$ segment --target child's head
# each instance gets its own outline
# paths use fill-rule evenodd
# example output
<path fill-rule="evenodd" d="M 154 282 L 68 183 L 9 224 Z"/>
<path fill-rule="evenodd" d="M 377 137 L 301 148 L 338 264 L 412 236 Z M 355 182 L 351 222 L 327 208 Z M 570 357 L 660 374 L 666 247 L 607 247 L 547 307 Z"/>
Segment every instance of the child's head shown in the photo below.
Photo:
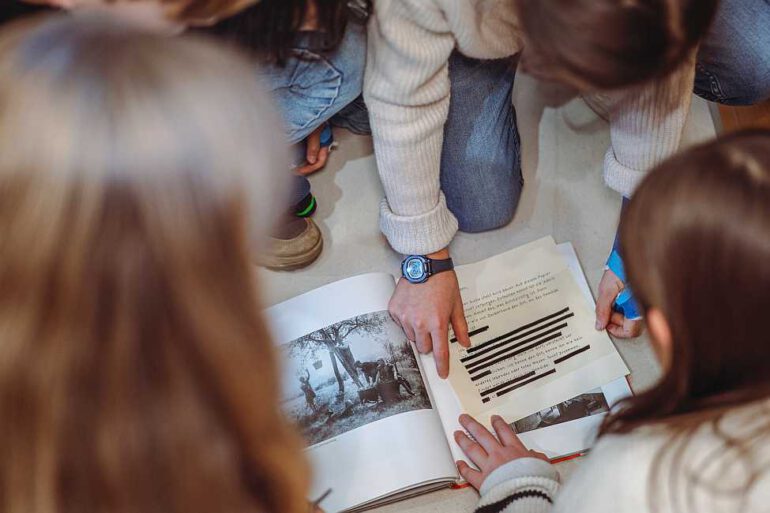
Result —
<path fill-rule="evenodd" d="M 515 2 L 527 46 L 526 54 L 529 71 L 544 78 L 568 84 L 582 90 L 609 90 L 644 83 L 664 75 L 682 64 L 692 54 L 709 27 L 717 6 L 717 0 L 509 0 Z"/>
<path fill-rule="evenodd" d="M 672 415 L 733 406 L 770 395 L 770 340 L 765 322 L 770 311 L 770 132 L 746 132 L 689 150 L 659 166 L 640 186 L 622 219 L 622 249 L 631 286 L 646 311 L 651 336 L 664 368 L 664 376 L 656 387 L 632 401 L 633 407 L 619 418 L 628 424 Z"/>
<path fill-rule="evenodd" d="M 206 26 L 233 15 L 258 1 L 259 0 L 23 0 L 29 3 L 43 4 L 68 9 L 99 8 L 103 10 L 108 9 L 116 13 L 150 26 L 156 26 L 170 23 L 183 26 Z"/>
<path fill-rule="evenodd" d="M 194 39 L 154 37 L 100 18 L 59 16 L 23 23 L 0 33 L 0 421 L 0 501 L 4 512 L 165 511 L 169 512 L 256 511 L 305 512 L 305 470 L 297 438 L 280 413 L 276 357 L 258 309 L 250 260 L 251 216 L 265 217 L 281 187 L 269 179 L 270 171 L 286 168 L 275 149 L 283 146 L 267 98 L 259 93 L 250 63 L 229 52 Z"/>

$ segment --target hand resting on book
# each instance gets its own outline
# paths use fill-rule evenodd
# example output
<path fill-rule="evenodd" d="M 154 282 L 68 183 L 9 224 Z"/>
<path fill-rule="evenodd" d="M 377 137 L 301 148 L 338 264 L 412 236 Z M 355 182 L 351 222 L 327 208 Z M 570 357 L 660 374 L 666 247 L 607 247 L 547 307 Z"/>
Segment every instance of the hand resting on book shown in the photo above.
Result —
<path fill-rule="evenodd" d="M 491 417 L 495 435 L 469 415 L 462 414 L 459 419 L 462 426 L 473 438 L 461 431 L 455 431 L 455 440 L 469 458 L 479 470 L 474 469 L 464 461 L 457 461 L 458 470 L 463 478 L 477 490 L 481 488 L 482 484 L 491 473 L 509 462 L 523 458 L 534 458 L 549 462 L 545 454 L 527 449 L 506 421 L 497 415 Z"/>

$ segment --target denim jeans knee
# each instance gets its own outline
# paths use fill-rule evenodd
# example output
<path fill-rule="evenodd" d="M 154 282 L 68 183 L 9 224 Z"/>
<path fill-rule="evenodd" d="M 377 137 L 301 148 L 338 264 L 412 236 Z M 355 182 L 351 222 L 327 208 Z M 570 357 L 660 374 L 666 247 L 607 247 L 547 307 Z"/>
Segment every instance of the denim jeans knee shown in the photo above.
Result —
<path fill-rule="evenodd" d="M 303 140 L 313 131 L 359 97 L 362 93 L 365 64 L 366 33 L 364 27 L 350 23 L 340 46 L 331 53 L 324 53 L 314 49 L 310 43 L 311 37 L 301 38 L 292 58 L 283 66 L 265 66 L 260 71 L 261 78 L 273 95 L 284 120 L 289 141 L 293 144 Z"/>
<path fill-rule="evenodd" d="M 480 232 L 502 227 L 510 222 L 516 211 L 523 185 L 520 161 L 520 141 L 511 97 L 515 72 L 512 62 L 508 59 L 485 61 L 471 59 L 456 53 L 450 59 L 450 73 L 451 95 L 448 119 L 445 126 L 441 165 L 441 183 L 448 207 L 456 217 L 461 231 Z"/>
<path fill-rule="evenodd" d="M 770 0 L 722 0 L 710 32 L 700 47 L 696 70 L 695 93 L 708 100 L 733 105 L 752 105 L 770 97 Z"/>

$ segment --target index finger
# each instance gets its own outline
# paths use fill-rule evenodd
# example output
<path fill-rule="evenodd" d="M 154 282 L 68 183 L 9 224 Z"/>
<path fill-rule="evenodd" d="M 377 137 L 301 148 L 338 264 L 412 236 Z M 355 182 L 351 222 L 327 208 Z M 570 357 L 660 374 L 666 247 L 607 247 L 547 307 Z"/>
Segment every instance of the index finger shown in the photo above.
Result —
<path fill-rule="evenodd" d="M 488 453 L 492 452 L 500 446 L 500 444 L 493 434 L 491 434 L 489 430 L 468 414 L 462 414 L 459 419 L 461 424 Z"/>
<path fill-rule="evenodd" d="M 505 446 L 513 447 L 525 450 L 527 449 L 525 447 L 509 424 L 501 417 L 497 415 L 492 415 L 491 422 L 497 436 L 501 443 Z"/>
<path fill-rule="evenodd" d="M 618 292 L 610 287 L 605 286 L 600 289 L 598 298 L 597 298 L 595 311 L 596 315 L 596 329 L 601 330 L 605 329 L 609 323 L 612 311 L 612 305 L 616 297 Z"/>
<path fill-rule="evenodd" d="M 315 164 L 317 159 L 318 154 L 321 148 L 321 129 L 317 129 L 309 135 L 306 141 L 306 160 L 311 164 Z"/>
<path fill-rule="evenodd" d="M 471 343 L 468 331 L 468 327 L 464 312 L 464 307 L 461 301 L 456 301 L 450 320 L 453 330 L 458 341 L 463 347 L 467 348 L 471 347 Z"/>
<path fill-rule="evenodd" d="M 432 340 L 434 357 L 438 374 L 443 379 L 448 378 L 449 366 L 448 331 L 448 327 L 441 325 L 431 332 L 431 336 Z"/>

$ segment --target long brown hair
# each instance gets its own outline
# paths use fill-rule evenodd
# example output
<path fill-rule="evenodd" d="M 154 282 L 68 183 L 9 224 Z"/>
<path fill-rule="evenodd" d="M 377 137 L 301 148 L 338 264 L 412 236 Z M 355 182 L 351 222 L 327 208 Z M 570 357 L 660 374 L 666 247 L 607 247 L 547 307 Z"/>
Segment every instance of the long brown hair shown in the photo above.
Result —
<path fill-rule="evenodd" d="M 258 93 L 249 62 L 223 49 L 197 40 L 152 36 L 103 18 L 57 16 L 16 25 L 0 35 L 0 420 L 0 509 L 6 513 L 171 512 L 304 512 L 307 474 L 298 437 L 280 413 L 276 355 L 259 312 L 250 257 L 252 218 L 264 218 L 283 188 L 266 174 L 283 167 L 277 125 L 266 98 Z"/>
<path fill-rule="evenodd" d="M 721 433 L 720 423 L 734 408 L 770 397 L 770 338 L 764 321 L 770 308 L 770 131 L 753 131 L 727 137 L 685 152 L 656 168 L 638 189 L 621 221 L 621 243 L 631 287 L 645 310 L 654 307 L 661 311 L 669 323 L 673 341 L 670 362 L 656 386 L 625 402 L 617 412 L 607 418 L 601 433 L 626 433 L 645 425 L 661 425 L 671 436 L 671 443 L 659 454 L 658 462 L 668 461 L 680 469 L 692 434 L 709 424 L 715 433 Z M 751 447 L 759 441 L 770 442 L 770 411 L 751 436 L 741 438 L 734 434 L 723 436 L 722 457 L 734 452 L 750 466 Z"/>
<path fill-rule="evenodd" d="M 617 89 L 645 83 L 668 74 L 690 58 L 701 39 L 706 34 L 716 10 L 717 0 L 510 0 L 515 3 L 527 46 L 526 53 L 532 56 L 534 67 L 553 80 L 569 84 L 581 90 L 604 90 Z"/>

